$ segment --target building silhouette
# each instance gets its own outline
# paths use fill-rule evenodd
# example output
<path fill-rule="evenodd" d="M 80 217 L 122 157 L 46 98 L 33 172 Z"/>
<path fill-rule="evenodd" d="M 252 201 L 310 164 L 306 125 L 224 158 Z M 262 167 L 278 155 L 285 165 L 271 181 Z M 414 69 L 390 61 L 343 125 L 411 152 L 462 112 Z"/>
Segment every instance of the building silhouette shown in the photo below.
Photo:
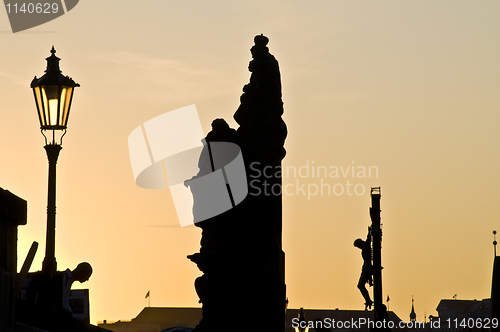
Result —
<path fill-rule="evenodd" d="M 105 320 L 98 323 L 99 327 L 116 332 L 155 332 L 178 326 L 193 328 L 199 323 L 202 317 L 202 308 L 190 307 L 145 307 L 136 317 L 129 321 L 123 321 L 109 322 Z"/>
<path fill-rule="evenodd" d="M 441 324 L 441 330 L 445 332 L 455 332 L 463 330 L 481 330 L 481 328 L 476 328 L 478 325 L 469 321 L 469 319 L 476 320 L 480 319 L 483 320 L 490 317 L 490 309 L 491 299 L 475 300 L 442 299 L 436 309 L 438 312 L 438 317 Z"/>

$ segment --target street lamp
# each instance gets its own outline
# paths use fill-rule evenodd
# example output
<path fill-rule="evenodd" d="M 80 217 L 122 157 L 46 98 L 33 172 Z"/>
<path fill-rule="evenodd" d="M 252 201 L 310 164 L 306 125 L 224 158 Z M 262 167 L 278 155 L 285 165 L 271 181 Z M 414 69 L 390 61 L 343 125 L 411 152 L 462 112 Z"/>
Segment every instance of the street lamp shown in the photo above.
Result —
<path fill-rule="evenodd" d="M 47 68 L 44 75 L 39 78 L 35 76 L 31 84 L 33 91 L 38 112 L 39 121 L 42 134 L 45 138 L 45 148 L 48 158 L 49 165 L 48 186 L 47 216 L 46 251 L 42 267 L 42 271 L 52 274 L 57 271 L 57 265 L 55 257 L 55 226 L 56 204 L 56 165 L 62 142 L 62 137 L 65 135 L 67 126 L 74 88 L 81 86 L 67 76 L 63 76 L 59 67 L 60 58 L 56 56 L 54 47 L 51 48 L 51 56 L 46 58 L 47 62 Z M 59 143 L 56 139 L 56 131 L 63 131 Z M 52 132 L 52 137 L 50 143 L 45 134 L 47 130 Z"/>

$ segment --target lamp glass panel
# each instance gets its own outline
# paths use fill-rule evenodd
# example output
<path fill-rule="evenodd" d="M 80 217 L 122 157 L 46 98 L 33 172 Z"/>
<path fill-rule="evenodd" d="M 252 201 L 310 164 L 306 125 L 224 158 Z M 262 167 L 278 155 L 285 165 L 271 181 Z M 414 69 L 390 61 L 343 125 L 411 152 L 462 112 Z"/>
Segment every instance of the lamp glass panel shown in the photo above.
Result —
<path fill-rule="evenodd" d="M 44 112 L 44 108 L 42 96 L 40 87 L 38 86 L 36 87 L 34 87 L 35 96 L 37 105 L 37 109 L 39 116 L 40 123 L 41 127 L 45 126 L 46 125 L 46 121 Z"/>
<path fill-rule="evenodd" d="M 62 124 L 66 128 L 67 124 L 69 118 L 69 114 L 71 103 L 73 91 L 73 87 L 64 87 L 61 96 L 61 107 L 63 107 L 64 112 L 63 112 L 61 125 Z M 64 100 L 63 102 L 63 98 L 64 96 Z"/>
<path fill-rule="evenodd" d="M 44 123 L 45 121 L 44 126 L 50 125 L 50 114 L 48 108 L 48 101 L 45 89 L 42 87 L 41 86 L 42 98 L 42 104 Z"/>
<path fill-rule="evenodd" d="M 73 94 L 73 87 L 65 87 L 66 95 L 65 99 L 64 108 L 63 125 L 66 126 L 68 121 L 70 108 Z"/>
<path fill-rule="evenodd" d="M 46 113 L 47 125 L 50 126 L 55 126 L 59 125 L 58 121 L 59 101 L 59 86 L 42 86 L 43 95 L 45 96 L 44 101 L 44 108 Z"/>
<path fill-rule="evenodd" d="M 49 124 L 50 126 L 54 126 L 58 124 L 57 118 L 58 100 L 56 99 L 49 99 Z"/>
<path fill-rule="evenodd" d="M 60 98 L 59 109 L 59 121 L 59 125 L 65 126 L 66 111 L 66 107 L 64 106 L 66 105 L 65 101 L 66 97 L 67 89 L 66 87 L 62 87 Z"/>

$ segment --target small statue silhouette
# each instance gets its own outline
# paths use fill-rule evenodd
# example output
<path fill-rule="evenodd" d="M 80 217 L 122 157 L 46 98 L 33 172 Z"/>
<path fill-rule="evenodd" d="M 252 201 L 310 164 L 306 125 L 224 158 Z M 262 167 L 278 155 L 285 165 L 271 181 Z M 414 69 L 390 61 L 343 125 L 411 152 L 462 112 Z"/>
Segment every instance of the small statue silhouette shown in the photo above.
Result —
<path fill-rule="evenodd" d="M 63 272 L 62 283 L 62 307 L 66 310 L 72 313 L 71 308 L 69 304 L 68 297 L 70 293 L 72 285 L 74 281 L 78 281 L 82 283 L 88 280 L 92 274 L 93 270 L 90 264 L 86 262 L 82 262 L 71 272 L 68 268 Z"/>
<path fill-rule="evenodd" d="M 368 232 L 366 242 L 359 238 L 354 241 L 354 246 L 362 250 L 363 265 L 361 275 L 358 282 L 357 286 L 365 300 L 365 311 L 372 306 L 373 302 L 370 298 L 368 291 L 365 286 L 367 282 L 371 288 L 373 285 L 372 277 L 373 273 L 372 259 L 371 242 L 371 227 L 368 227 Z"/>
<path fill-rule="evenodd" d="M 40 304 L 44 306 L 60 309 L 61 308 L 72 314 L 71 308 L 69 304 L 68 298 L 73 282 L 78 281 L 82 283 L 88 280 L 92 273 L 92 268 L 90 264 L 85 262 L 79 264 L 73 271 L 67 269 L 64 271 L 57 271 L 51 276 L 42 271 L 36 272 L 33 278 L 29 283 L 26 295 L 26 299 L 31 302 Z"/>

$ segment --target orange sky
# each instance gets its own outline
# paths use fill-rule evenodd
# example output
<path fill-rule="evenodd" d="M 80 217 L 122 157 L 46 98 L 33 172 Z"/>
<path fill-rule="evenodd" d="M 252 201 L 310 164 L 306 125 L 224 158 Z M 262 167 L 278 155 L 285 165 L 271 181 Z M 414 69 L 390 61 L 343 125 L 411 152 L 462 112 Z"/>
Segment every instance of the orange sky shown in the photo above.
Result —
<path fill-rule="evenodd" d="M 169 190 L 145 190 L 134 185 L 126 138 L 134 128 L 157 115 L 195 103 L 206 134 L 213 119 L 221 116 L 236 128 L 232 116 L 239 104 L 239 96 L 250 75 L 247 69 L 254 35 L 263 33 L 270 38 L 269 47 L 281 65 L 285 119 L 289 132 L 283 165 L 297 168 L 310 165 L 330 167 L 377 167 L 377 176 L 341 175 L 337 178 L 287 177 L 283 184 L 305 184 L 356 185 L 367 190 L 363 195 L 284 195 L 283 200 L 283 248 L 286 254 L 286 280 L 290 307 L 363 309 L 363 300 L 356 287 L 362 263 L 360 253 L 351 243 L 364 235 L 369 224 L 370 186 L 382 186 L 383 262 L 384 300 L 389 293 L 391 310 L 407 321 L 413 294 L 418 319 L 434 314 L 440 300 L 457 294 L 459 299 L 486 299 L 490 294 L 493 252 L 491 231 L 499 228 L 500 170 L 500 71 L 499 18 L 500 4 L 495 0 L 481 2 L 432 0 L 396 1 L 257 1 L 243 5 L 228 1 L 106 1 L 86 0 L 62 17 L 33 29 L 12 34 L 6 13 L 0 14 L 0 38 L 2 42 L 0 77 L 0 135 L 1 141 L 0 186 L 28 200 L 28 225 L 19 228 L 19 267 L 24 260 L 33 240 L 41 243 L 31 271 L 40 270 L 45 246 L 47 163 L 30 84 L 34 75 L 42 76 L 50 48 L 55 45 L 63 73 L 82 85 L 76 90 L 68 130 L 58 162 L 56 255 L 59 269 L 74 268 L 80 261 L 89 261 L 95 273 L 83 287 L 91 289 L 91 321 L 131 319 L 147 304 L 144 295 L 151 289 L 151 306 L 198 306 L 193 281 L 201 273 L 185 256 L 199 251 L 200 229 L 179 227 Z"/>

